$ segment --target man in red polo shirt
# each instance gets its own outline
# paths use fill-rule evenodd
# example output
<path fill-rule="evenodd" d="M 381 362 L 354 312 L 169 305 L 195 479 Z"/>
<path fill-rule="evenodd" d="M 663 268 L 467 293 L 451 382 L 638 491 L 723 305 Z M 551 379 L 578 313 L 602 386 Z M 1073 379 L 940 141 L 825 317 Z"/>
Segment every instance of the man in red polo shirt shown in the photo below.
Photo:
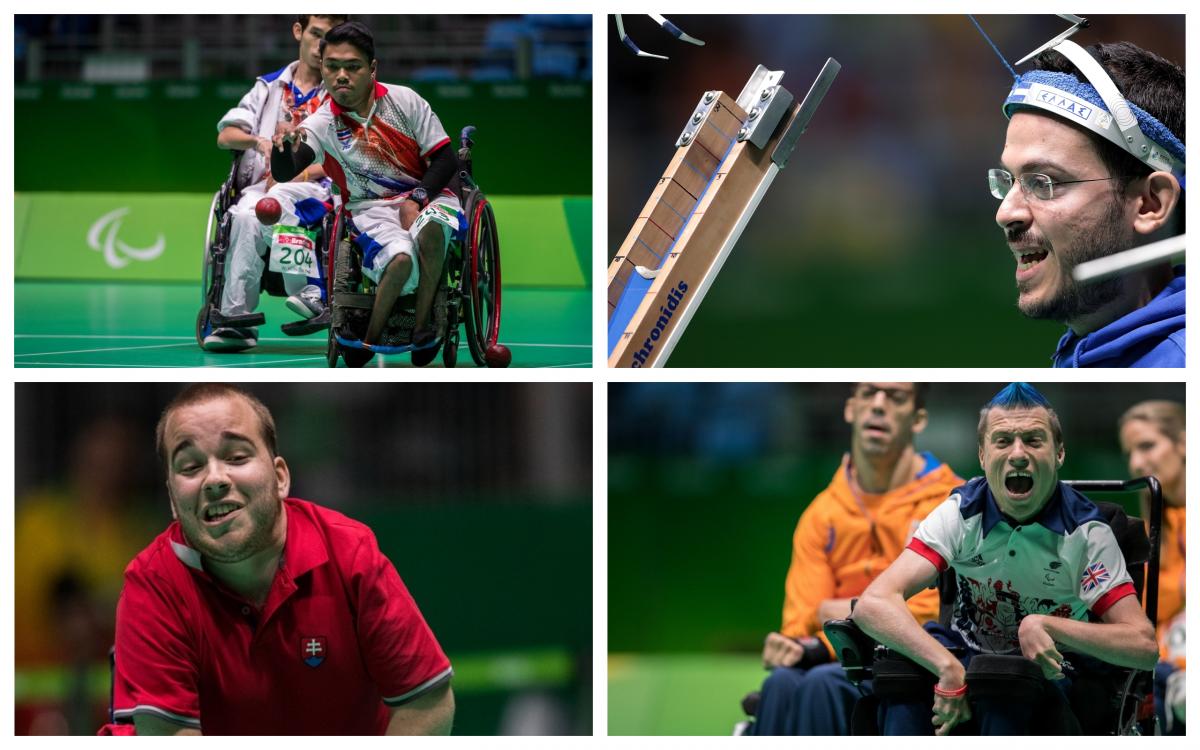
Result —
<path fill-rule="evenodd" d="M 286 735 L 448 734 L 454 713 L 450 663 L 395 570 L 366 526 L 315 504 L 288 497 L 290 478 L 287 463 L 277 453 L 273 418 L 255 397 L 224 383 L 206 383 L 187 387 L 164 411 L 157 429 L 158 448 L 167 466 L 167 483 L 175 522 L 129 564 L 117 613 L 113 721 L 134 724 L 138 734 L 277 734 Z"/>

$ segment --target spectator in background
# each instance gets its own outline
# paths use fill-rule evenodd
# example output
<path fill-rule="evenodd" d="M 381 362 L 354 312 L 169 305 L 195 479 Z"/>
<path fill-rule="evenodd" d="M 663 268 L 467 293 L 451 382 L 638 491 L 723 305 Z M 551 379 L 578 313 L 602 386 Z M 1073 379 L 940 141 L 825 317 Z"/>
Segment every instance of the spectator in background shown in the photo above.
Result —
<path fill-rule="evenodd" d="M 1160 660 L 1155 673 L 1155 705 L 1164 734 L 1185 735 L 1185 576 L 1186 572 L 1185 441 L 1185 407 L 1181 403 L 1164 400 L 1151 400 L 1136 404 L 1124 413 L 1119 421 L 1120 443 L 1127 458 L 1131 476 L 1155 476 L 1161 482 L 1165 507 L 1162 526 L 1157 631 L 1160 649 Z"/>
<path fill-rule="evenodd" d="M 852 600 L 901 553 L 919 522 L 963 481 L 929 452 L 917 453 L 912 441 L 927 426 L 926 384 L 902 383 L 857 383 L 844 407 L 844 420 L 851 425 L 851 448 L 827 488 L 815 498 L 802 515 L 793 535 L 791 564 L 786 577 L 782 630 L 766 635 L 762 662 L 771 673 L 764 683 L 755 723 L 739 729 L 739 733 L 766 735 L 849 735 L 850 716 L 860 691 L 850 683 L 822 633 L 823 622 L 848 617 Z M 938 612 L 938 593 L 931 588 L 913 597 L 908 606 L 921 623 L 934 619 Z"/>
<path fill-rule="evenodd" d="M 84 690 L 87 669 L 105 664 L 113 636 L 112 619 L 126 563 L 153 535 L 150 522 L 139 510 L 144 504 L 133 497 L 137 449 L 134 428 L 122 418 L 112 417 L 97 420 L 80 428 L 69 452 L 69 469 L 63 485 L 36 489 L 17 504 L 15 520 L 15 662 L 18 669 L 53 667 L 67 669 L 71 675 L 68 691 L 79 700 L 69 705 L 18 717 L 32 733 L 88 732 L 96 722 Z"/>

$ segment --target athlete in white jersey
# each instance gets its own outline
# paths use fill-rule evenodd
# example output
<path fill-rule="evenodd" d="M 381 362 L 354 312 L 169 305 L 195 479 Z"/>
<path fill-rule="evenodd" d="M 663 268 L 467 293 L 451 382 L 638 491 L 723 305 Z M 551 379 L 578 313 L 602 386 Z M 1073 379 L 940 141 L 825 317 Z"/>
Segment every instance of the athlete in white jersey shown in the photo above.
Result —
<path fill-rule="evenodd" d="M 350 21 L 331 30 L 321 44 L 322 72 L 331 100 L 294 129 L 284 129 L 275 139 L 277 147 L 272 153 L 272 169 L 281 177 L 296 173 L 314 163 L 322 164 L 344 195 L 363 249 L 363 272 L 378 285 L 365 342 L 377 343 L 397 298 L 417 292 L 413 345 L 424 349 L 436 344 L 436 333 L 427 326 L 450 235 L 457 229 L 462 206 L 447 186 L 457 169 L 457 160 L 446 132 L 426 101 L 410 88 L 377 82 L 373 39 L 364 25 Z"/>
<path fill-rule="evenodd" d="M 330 200 L 329 182 L 319 164 L 286 181 L 275 181 L 270 171 L 269 158 L 272 138 L 283 125 L 292 127 L 316 111 L 328 97 L 321 83 L 319 45 L 327 31 L 344 20 L 346 16 L 300 15 L 291 30 L 299 45 L 299 59 L 278 70 L 260 77 L 235 107 L 229 110 L 218 123 L 218 147 L 245 151 L 240 168 L 241 181 L 244 185 L 237 204 L 230 209 L 231 227 L 220 313 L 232 316 L 251 312 L 257 307 L 266 253 L 270 245 L 271 228 L 258 222 L 254 207 L 265 195 L 277 199 L 282 209 L 280 224 L 291 226 L 303 223 L 301 215 L 312 216 L 317 204 Z M 301 273 L 282 273 L 288 307 L 306 320 L 318 317 L 324 312 L 321 289 Z M 241 351 L 257 345 L 257 331 L 253 328 L 218 327 L 204 341 L 204 348 L 211 351 Z"/>
<path fill-rule="evenodd" d="M 923 729 L 943 734 L 972 717 L 963 661 L 975 654 L 1021 654 L 1039 666 L 1046 680 L 1061 681 L 1069 674 L 1061 651 L 1069 651 L 1113 665 L 1153 670 L 1158 656 L 1154 630 L 1140 606 L 1112 529 L 1088 499 L 1057 479 L 1066 454 L 1058 418 L 1043 395 L 1025 383 L 1014 383 L 1002 390 L 982 409 L 979 428 L 979 460 L 985 476 L 966 483 L 924 520 L 906 549 L 866 590 L 851 615 L 860 628 L 891 649 L 912 659 L 938 677 L 932 698 L 932 728 L 925 713 Z M 905 605 L 905 597 L 925 588 L 947 567 L 954 569 L 959 585 L 949 630 L 935 624 L 921 628 Z M 910 729 L 896 733 L 921 733 L 911 714 L 900 717 Z M 961 655 L 950 652 L 947 645 L 957 646 Z"/>

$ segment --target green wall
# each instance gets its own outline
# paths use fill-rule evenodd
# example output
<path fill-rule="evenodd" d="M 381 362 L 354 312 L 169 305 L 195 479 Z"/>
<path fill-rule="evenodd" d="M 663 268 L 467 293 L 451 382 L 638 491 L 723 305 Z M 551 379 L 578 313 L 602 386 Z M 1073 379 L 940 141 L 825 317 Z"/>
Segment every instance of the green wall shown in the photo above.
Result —
<path fill-rule="evenodd" d="M 211 194 L 97 193 L 20 193 L 15 197 L 16 279 L 199 282 Z M 521 196 L 490 196 L 501 242 L 502 278 L 504 286 L 587 287 L 591 278 L 590 254 L 592 227 L 591 197 Z"/>
<path fill-rule="evenodd" d="M 16 191 L 54 191 L 213 192 L 229 171 L 229 155 L 216 149 L 217 121 L 250 88 L 250 82 L 159 82 L 143 84 L 106 85 L 73 83 L 20 84 L 14 88 L 15 142 L 14 176 Z M 590 83 L 533 81 L 512 83 L 429 83 L 414 86 L 430 103 L 452 138 L 467 124 L 477 125 L 476 178 L 488 194 L 591 194 L 592 92 Z"/>

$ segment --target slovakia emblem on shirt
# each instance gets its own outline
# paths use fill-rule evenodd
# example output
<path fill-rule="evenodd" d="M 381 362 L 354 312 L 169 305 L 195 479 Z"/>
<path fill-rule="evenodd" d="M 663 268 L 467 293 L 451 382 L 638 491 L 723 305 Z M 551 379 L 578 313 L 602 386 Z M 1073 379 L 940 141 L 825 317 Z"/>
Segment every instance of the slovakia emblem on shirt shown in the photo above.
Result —
<path fill-rule="evenodd" d="M 302 659 L 306 665 L 314 668 L 320 665 L 324 661 L 327 654 L 327 637 L 322 636 L 318 637 L 309 636 L 301 639 L 301 651 Z"/>
<path fill-rule="evenodd" d="M 1087 567 L 1081 579 L 1081 583 L 1082 591 L 1086 593 L 1092 591 L 1110 579 L 1110 574 L 1102 563 L 1094 563 Z"/>

